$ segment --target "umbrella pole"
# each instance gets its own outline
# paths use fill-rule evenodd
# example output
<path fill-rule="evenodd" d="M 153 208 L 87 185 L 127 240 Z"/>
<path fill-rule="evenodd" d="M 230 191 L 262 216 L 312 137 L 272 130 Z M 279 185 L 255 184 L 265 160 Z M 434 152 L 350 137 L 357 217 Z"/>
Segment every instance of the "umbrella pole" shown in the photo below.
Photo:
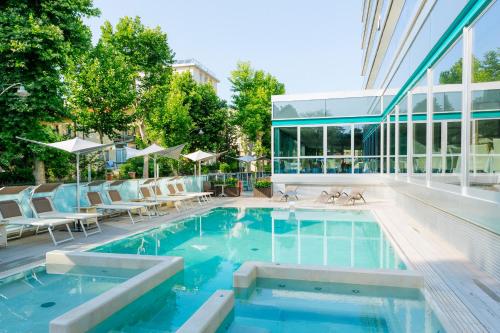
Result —
<path fill-rule="evenodd" d="M 80 212 L 80 195 L 79 191 L 80 183 L 80 171 L 79 166 L 80 154 L 78 153 L 76 153 L 76 194 L 77 212 Z"/>
<path fill-rule="evenodd" d="M 157 173 L 156 175 L 157 167 L 156 154 L 155 154 L 153 159 L 154 161 L 154 174 L 153 172 L 154 178 L 154 184 L 155 188 L 153 190 L 155 201 L 157 201 L 156 186 L 157 188 Z"/>
<path fill-rule="evenodd" d="M 92 179 L 91 174 L 91 165 L 89 160 L 88 169 L 88 182 L 91 182 L 91 177 Z"/>

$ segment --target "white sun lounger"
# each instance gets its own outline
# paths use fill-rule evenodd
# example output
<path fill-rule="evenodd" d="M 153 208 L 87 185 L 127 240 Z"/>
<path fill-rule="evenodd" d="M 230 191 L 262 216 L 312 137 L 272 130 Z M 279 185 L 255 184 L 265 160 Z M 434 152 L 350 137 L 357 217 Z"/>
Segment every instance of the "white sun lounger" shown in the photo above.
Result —
<path fill-rule="evenodd" d="M 184 193 L 179 193 L 176 189 L 173 184 L 167 184 L 167 189 L 169 193 L 169 196 L 175 197 L 179 197 L 194 200 L 192 199 L 196 199 L 199 204 L 202 205 L 202 196 L 198 194 Z M 156 187 L 157 193 L 157 195 L 159 191 L 161 194 L 161 189 L 158 187 Z"/>
<path fill-rule="evenodd" d="M 99 192 L 87 192 L 87 197 L 92 207 L 106 211 L 107 210 L 122 211 L 127 212 L 132 224 L 143 220 L 142 213 L 143 206 L 137 205 L 112 204 L 104 204 L 101 196 Z M 135 220 L 132 215 L 132 210 L 136 210 L 140 216 L 140 218 Z"/>
<path fill-rule="evenodd" d="M 102 216 L 102 214 L 94 213 L 83 213 L 61 212 L 56 210 L 52 201 L 50 197 L 35 197 L 31 199 L 30 204 L 34 213 L 40 218 L 52 218 L 71 219 L 76 221 L 81 227 L 85 237 L 95 234 L 100 233 L 101 229 L 98 220 L 98 218 Z M 88 225 L 94 223 L 97 230 L 90 232 L 86 229 L 85 225 L 90 226 Z"/>
<path fill-rule="evenodd" d="M 201 197 L 204 201 L 208 202 L 211 198 L 212 192 L 190 192 L 186 190 L 185 185 L 185 184 L 181 182 L 182 183 L 176 183 L 175 190 L 176 190 L 178 194 L 191 195 L 195 195 Z"/>
<path fill-rule="evenodd" d="M 110 200 L 113 204 L 128 205 L 136 206 L 140 206 L 144 207 L 147 211 L 149 216 L 151 216 L 151 211 L 152 209 L 157 216 L 159 216 L 160 215 L 158 207 L 161 203 L 154 202 L 150 202 L 138 201 L 140 202 L 132 201 L 124 201 L 121 196 L 121 195 L 118 190 L 107 190 L 107 193 Z"/>
<path fill-rule="evenodd" d="M 49 219 L 41 218 L 31 218 L 25 217 L 19 204 L 16 200 L 8 200 L 4 201 L 0 201 L 0 219 L 4 224 L 21 226 L 20 227 L 19 237 L 21 237 L 25 227 L 34 227 L 37 234 L 41 232 L 40 229 L 46 229 L 49 233 L 49 234 L 55 246 L 56 245 L 75 239 L 74 238 L 69 225 L 74 223 L 75 221 L 71 219 L 53 218 Z M 68 231 L 69 237 L 61 240 L 56 240 L 53 231 L 57 226 L 65 225 Z"/>
<path fill-rule="evenodd" d="M 170 202 L 174 204 L 175 210 L 180 211 L 179 205 L 181 205 L 186 199 L 190 199 L 192 198 L 182 197 L 175 197 L 165 196 L 161 195 L 156 192 L 156 195 L 153 195 L 148 187 L 141 187 L 140 190 L 142 196 L 143 196 L 144 200 L 154 202 L 161 203 L 161 204 Z"/>

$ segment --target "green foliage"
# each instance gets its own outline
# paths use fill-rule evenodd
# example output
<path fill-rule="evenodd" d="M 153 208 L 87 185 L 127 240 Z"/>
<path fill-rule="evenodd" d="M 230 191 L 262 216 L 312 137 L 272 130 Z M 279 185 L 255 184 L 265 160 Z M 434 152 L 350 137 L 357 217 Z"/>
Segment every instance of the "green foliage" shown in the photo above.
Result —
<path fill-rule="evenodd" d="M 231 187 L 236 187 L 238 183 L 238 179 L 236 178 L 234 178 L 230 177 L 232 178 L 227 178 L 225 181 L 226 186 Z"/>
<path fill-rule="evenodd" d="M 232 85 L 233 94 L 232 99 L 233 106 L 236 111 L 234 124 L 240 127 L 241 131 L 247 138 L 251 142 L 255 143 L 255 151 L 258 155 L 269 153 L 271 141 L 270 137 L 271 125 L 271 95 L 285 94 L 285 86 L 272 75 L 261 70 L 256 70 L 252 68 L 249 62 L 239 62 L 236 69 L 231 74 L 230 81 Z"/>
<path fill-rule="evenodd" d="M 135 80 L 136 74 L 126 61 L 125 57 L 111 45 L 100 40 L 95 48 L 81 58 L 79 63 L 73 64 L 71 74 L 67 76 L 71 89 L 71 94 L 68 99 L 69 105 L 76 109 L 76 119 L 79 130 L 87 134 L 93 131 L 98 132 L 101 143 L 105 135 L 111 138 L 119 137 L 119 131 L 127 130 L 134 118 L 126 110 L 130 108 L 135 96 Z"/>
<path fill-rule="evenodd" d="M 136 79 L 135 96 L 132 107 L 142 139 L 146 145 L 150 143 L 145 131 L 145 127 L 157 127 L 158 114 L 164 113 L 172 71 L 172 65 L 175 53 L 170 49 L 167 36 L 159 27 L 149 28 L 143 25 L 139 17 L 132 18 L 128 17 L 122 17 L 114 29 L 108 21 L 101 27 L 102 35 L 101 40 L 107 44 L 113 46 L 125 59 L 126 64 L 135 74 Z"/>
<path fill-rule="evenodd" d="M 25 99 L 20 99 L 15 94 L 16 89 L 12 89 L 0 96 L 0 119 L 2 119 L 2 130 L 0 134 L 0 165 L 14 175 L 25 175 L 25 171 L 33 161 L 32 145 L 27 145 L 14 138 L 20 136 L 48 142 L 50 132 L 44 124 L 68 118 L 69 114 L 63 103 L 63 96 L 66 91 L 66 84 L 61 78 L 68 69 L 68 61 L 77 58 L 90 47 L 90 31 L 81 18 L 98 15 L 99 11 L 93 7 L 91 0 L 73 0 L 29 1 L 5 0 L 0 3 L 0 84 L 22 83 L 31 95 Z"/>
<path fill-rule="evenodd" d="M 223 173 L 227 173 L 231 172 L 231 166 L 227 163 L 223 162 L 221 163 L 220 163 L 219 167 L 219 171 Z"/>
<path fill-rule="evenodd" d="M 473 62 L 472 78 L 473 82 L 477 83 L 482 82 L 487 82 L 500 81 L 500 47 L 495 50 L 491 50 L 485 53 L 482 60 L 474 56 L 473 55 L 472 64 Z M 439 79 L 440 84 L 455 84 L 462 83 L 462 74 L 463 62 L 461 58 L 451 66 L 449 70 L 441 72 Z"/>
<path fill-rule="evenodd" d="M 200 84 L 194 81 L 189 72 L 183 72 L 172 76 L 165 108 L 159 108 L 151 113 L 151 120 L 147 127 L 151 138 L 166 146 L 171 146 L 187 142 L 187 150 L 195 150 L 200 149 L 215 152 L 234 150 L 235 144 L 234 134 L 230 125 L 230 115 L 225 102 L 218 97 L 210 84 Z"/>
<path fill-rule="evenodd" d="M 254 187 L 257 188 L 270 188 L 272 186 L 272 182 L 267 180 L 259 180 L 255 182 Z"/>

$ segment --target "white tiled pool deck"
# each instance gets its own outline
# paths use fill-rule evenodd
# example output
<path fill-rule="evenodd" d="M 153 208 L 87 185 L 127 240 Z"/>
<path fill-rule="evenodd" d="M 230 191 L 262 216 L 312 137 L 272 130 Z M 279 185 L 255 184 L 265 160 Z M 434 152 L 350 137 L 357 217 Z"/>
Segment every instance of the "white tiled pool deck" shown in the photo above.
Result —
<path fill-rule="evenodd" d="M 386 233 L 390 238 L 399 256 L 405 260 L 410 269 L 414 269 L 422 274 L 425 280 L 425 292 L 429 302 L 434 304 L 435 311 L 450 332 L 500 332 L 500 282 L 480 269 L 457 250 L 417 222 L 396 205 L 392 200 L 367 196 L 368 203 L 351 206 L 338 206 L 316 202 L 314 198 L 298 200 L 294 204 L 296 208 L 347 209 L 369 209 L 375 214 Z M 75 235 L 75 241 L 54 247 L 48 238 L 48 234 L 43 234 L 10 241 L 7 248 L 0 248 L 0 276 L 5 275 L 6 271 L 17 270 L 22 266 L 43 260 L 46 252 L 56 249 L 82 251 L 109 241 L 142 231 L 220 206 L 239 207 L 289 207 L 288 203 L 275 200 L 263 199 L 245 196 L 237 198 L 215 199 L 208 205 L 180 213 L 171 211 L 166 215 L 134 224 L 130 223 L 127 217 L 109 219 L 101 224 L 103 232 L 86 238 L 80 233 Z"/>

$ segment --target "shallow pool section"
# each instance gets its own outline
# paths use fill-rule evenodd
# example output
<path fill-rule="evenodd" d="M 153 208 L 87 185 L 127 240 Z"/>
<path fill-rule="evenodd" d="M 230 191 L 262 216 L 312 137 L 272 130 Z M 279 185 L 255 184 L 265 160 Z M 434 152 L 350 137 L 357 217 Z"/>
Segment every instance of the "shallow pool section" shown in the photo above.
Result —
<path fill-rule="evenodd" d="M 337 332 L 444 332 L 443 328 L 429 307 L 418 289 L 345 284 L 268 279 L 259 278 L 250 290 L 238 290 L 234 310 L 219 328 L 218 333 L 227 332 Z"/>
<path fill-rule="evenodd" d="M 136 270 L 103 268 L 104 267 L 84 267 L 76 266 L 68 267 L 64 266 L 58 267 L 52 266 L 48 272 L 45 266 L 38 266 L 29 270 L 0 279 L 0 332 L 48 332 L 50 321 L 77 306 L 109 290 L 140 272 Z M 53 274 L 54 271 L 66 272 L 63 274 Z"/>
<path fill-rule="evenodd" d="M 104 245 L 93 250 L 99 252 L 178 256 L 184 257 L 184 270 L 171 278 L 112 316 L 96 328 L 94 332 L 106 332 L 110 330 L 128 332 L 144 330 L 159 332 L 176 331 L 217 289 L 232 289 L 232 273 L 245 261 L 259 261 L 284 263 L 325 265 L 339 267 L 406 269 L 395 253 L 390 243 L 369 211 L 341 210 L 298 210 L 294 211 L 258 208 L 246 209 L 218 208 L 200 216 L 196 216 Z"/>

